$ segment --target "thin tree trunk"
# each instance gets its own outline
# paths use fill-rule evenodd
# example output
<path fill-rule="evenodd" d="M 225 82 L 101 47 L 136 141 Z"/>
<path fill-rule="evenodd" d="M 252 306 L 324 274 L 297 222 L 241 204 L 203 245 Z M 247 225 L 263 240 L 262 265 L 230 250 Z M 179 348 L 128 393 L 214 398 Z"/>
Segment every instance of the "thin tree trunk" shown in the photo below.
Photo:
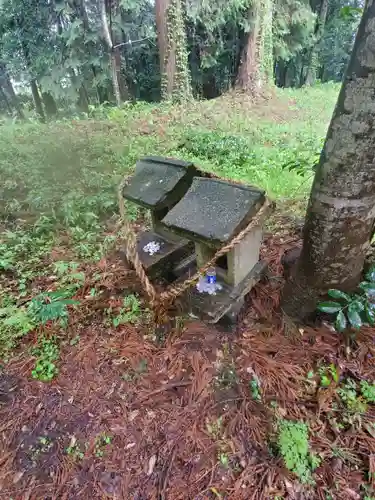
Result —
<path fill-rule="evenodd" d="M 306 76 L 305 85 L 310 86 L 314 84 L 316 80 L 316 76 L 318 63 L 318 46 L 323 36 L 325 27 L 328 9 L 329 4 L 329 0 L 322 0 L 322 1 L 315 29 L 315 41 L 314 46 L 310 49 L 309 59 Z"/>
<path fill-rule="evenodd" d="M 84 84 L 82 83 L 79 88 L 79 97 L 78 104 L 81 110 L 86 113 L 88 114 L 89 112 L 89 103 L 90 105 L 89 97 L 88 93 Z"/>
<path fill-rule="evenodd" d="M 160 74 L 162 78 L 166 72 L 166 67 L 167 45 L 167 11 L 169 3 L 169 0 L 155 0 L 155 11 L 156 21 L 157 35 L 159 54 L 160 70 Z"/>
<path fill-rule="evenodd" d="M 45 115 L 42 102 L 39 91 L 38 87 L 37 82 L 33 75 L 31 60 L 29 47 L 25 40 L 26 39 L 21 38 L 21 43 L 22 51 L 27 70 L 28 70 L 30 78 L 30 85 L 32 93 L 35 109 L 40 118 L 41 122 L 45 122 Z M 15 20 L 18 27 L 21 31 L 24 23 L 23 13 L 20 11 L 18 16 L 16 16 Z"/>
<path fill-rule="evenodd" d="M 106 0 L 101 0 L 101 15 L 102 27 L 105 41 L 107 45 L 110 58 L 111 68 L 111 75 L 113 87 L 114 94 L 116 101 L 116 105 L 120 106 L 122 102 L 119 81 L 119 75 L 120 71 L 118 71 L 115 52 L 108 24 L 106 8 Z"/>
<path fill-rule="evenodd" d="M 121 54 L 121 50 L 118 44 L 123 41 L 119 35 L 115 33 L 112 34 L 113 42 L 113 48 L 114 56 L 116 67 L 117 79 L 119 86 L 120 94 L 122 102 L 123 101 L 129 100 L 130 96 L 129 90 L 126 83 L 125 78 L 123 77 L 125 66 L 125 57 L 123 61 Z M 121 18 L 120 0 L 113 0 L 114 10 L 115 15 L 119 18 Z"/>
<path fill-rule="evenodd" d="M 373 125 L 375 121 L 374 91 L 375 83 L 375 35 L 373 29 L 375 22 L 375 0 L 369 0 L 360 24 L 351 58 L 329 129 L 311 192 L 306 218 L 302 251 L 283 293 L 283 308 L 285 312 L 294 317 L 304 318 L 315 309 L 317 300 L 331 288 L 346 290 L 353 289 L 360 280 L 375 218 L 375 137 Z"/>
<path fill-rule="evenodd" d="M 35 109 L 40 118 L 41 122 L 45 122 L 45 115 L 42 102 L 39 91 L 37 83 L 35 79 L 32 79 L 30 83 L 33 98 L 34 102 Z"/>

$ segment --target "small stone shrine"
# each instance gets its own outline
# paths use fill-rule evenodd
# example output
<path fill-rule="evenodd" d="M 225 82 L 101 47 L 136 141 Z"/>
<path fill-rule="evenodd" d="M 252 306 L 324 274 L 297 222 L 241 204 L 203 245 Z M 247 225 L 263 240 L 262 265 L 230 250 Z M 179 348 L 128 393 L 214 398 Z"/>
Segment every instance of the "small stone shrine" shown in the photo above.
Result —
<path fill-rule="evenodd" d="M 134 174 L 129 183 L 123 190 L 123 197 L 150 210 L 152 226 L 151 230 L 139 233 L 137 240 L 137 251 L 144 268 L 150 277 L 162 277 L 171 283 L 178 279 L 184 281 L 193 275 L 213 258 L 217 251 L 227 244 L 252 222 L 265 202 L 265 192 L 254 187 L 213 178 L 197 169 L 192 163 L 178 160 L 158 157 L 144 157 L 137 162 Z M 267 211 L 263 211 L 262 217 L 228 253 L 217 260 L 215 267 L 207 271 L 206 276 L 202 276 L 196 286 L 191 286 L 181 302 L 185 305 L 186 312 L 191 312 L 210 322 L 215 323 L 224 317 L 231 322 L 235 320 L 244 302 L 244 297 L 261 278 L 266 266 L 264 262 L 259 261 L 262 232 L 262 224 Z"/>
<path fill-rule="evenodd" d="M 194 241 L 195 247 L 196 269 L 200 268 L 212 258 L 218 249 L 222 247 L 247 226 L 265 202 L 265 192 L 254 187 L 237 184 L 213 178 L 194 177 L 191 186 L 184 196 L 166 215 L 160 222 L 166 229 L 187 240 Z M 191 288 L 189 295 L 192 311 L 214 323 L 225 315 L 230 319 L 235 319 L 243 304 L 245 296 L 260 278 L 266 266 L 258 260 L 262 238 L 262 227 L 256 227 L 245 236 L 243 240 L 216 263 L 217 288 L 214 294 L 204 293 L 197 287 Z"/>
<path fill-rule="evenodd" d="M 151 211 L 152 230 L 140 233 L 137 243 L 137 250 L 146 271 L 152 276 L 162 275 L 167 276 L 176 264 L 193 253 L 194 245 L 183 238 L 168 230 L 165 225 L 161 225 L 161 219 L 166 216 L 171 208 L 183 197 L 190 187 L 194 177 L 199 173 L 192 163 L 159 157 L 146 157 L 140 159 L 136 165 L 135 172 L 128 185 L 124 188 L 123 193 L 124 198 L 146 208 Z"/>

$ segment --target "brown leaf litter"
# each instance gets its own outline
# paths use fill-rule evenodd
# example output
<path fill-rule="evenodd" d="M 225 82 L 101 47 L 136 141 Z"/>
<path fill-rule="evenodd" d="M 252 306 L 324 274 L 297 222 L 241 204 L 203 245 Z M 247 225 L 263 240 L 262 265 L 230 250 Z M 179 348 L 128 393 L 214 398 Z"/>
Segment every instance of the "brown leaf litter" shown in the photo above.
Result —
<path fill-rule="evenodd" d="M 270 263 L 269 277 L 252 291 L 235 333 L 230 334 L 197 321 L 188 321 L 180 332 L 171 336 L 161 348 L 151 340 L 148 329 L 124 324 L 115 329 L 102 322 L 103 311 L 110 301 L 114 304 L 125 288 L 140 291 L 132 272 L 117 261 L 101 263 L 101 299 L 87 298 L 90 282 L 79 293 L 83 306 L 70 318 L 69 337 L 80 336 L 79 344 L 62 348 L 59 377 L 49 385 L 30 378 L 30 359 L 22 353 L 8 365 L 0 377 L 0 466 L 0 497 L 19 499 L 93 499 L 110 498 L 139 500 L 182 499 L 201 500 L 205 499 L 262 500 L 278 498 L 324 500 L 329 492 L 340 500 L 359 498 L 360 485 L 367 480 L 366 473 L 374 482 L 375 462 L 375 439 L 371 432 L 375 415 L 374 409 L 370 410 L 359 427 L 336 432 L 331 420 L 335 392 L 309 392 L 306 388 L 306 373 L 321 360 L 339 365 L 342 372 L 371 380 L 375 379 L 373 329 L 364 328 L 359 335 L 358 357 L 344 358 L 339 336 L 325 327 L 297 329 L 295 335 L 285 335 L 285 320 L 279 311 L 279 299 L 282 282 L 281 258 L 285 251 L 299 244 L 298 237 L 285 234 L 267 238 L 262 254 Z M 269 450 L 276 416 L 309 421 L 312 448 L 324 458 L 316 474 L 315 488 L 302 487 L 284 467 L 281 459 Z M 255 373 L 261 383 L 262 403 L 252 400 L 249 384 Z M 225 369 L 226 363 L 234 368 L 235 380 L 225 387 L 221 385 L 219 371 Z M 99 271 L 86 266 L 87 277 Z M 102 444 L 101 436 L 110 436 L 110 443 Z"/>

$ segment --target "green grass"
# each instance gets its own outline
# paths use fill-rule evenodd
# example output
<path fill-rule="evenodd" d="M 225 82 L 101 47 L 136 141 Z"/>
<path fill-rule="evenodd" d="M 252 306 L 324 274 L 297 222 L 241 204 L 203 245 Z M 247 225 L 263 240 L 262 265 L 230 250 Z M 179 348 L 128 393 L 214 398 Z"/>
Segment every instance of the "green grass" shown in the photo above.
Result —
<path fill-rule="evenodd" d="M 75 119 L 43 124 L 34 122 L 4 125 L 0 128 L 0 270 L 5 279 L 0 279 L 0 323 L 4 326 L 0 341 L 0 350 L 8 350 L 31 328 L 22 314 L 17 314 L 16 302 L 32 293 L 32 283 L 39 276 L 57 274 L 62 288 L 80 288 L 80 278 L 68 283 L 75 271 L 70 269 L 63 278 L 47 258 L 54 247 L 71 252 L 62 259 L 78 263 L 101 259 L 113 241 L 113 230 L 118 214 L 116 189 L 122 177 L 131 171 L 137 159 L 144 155 L 164 155 L 190 159 L 203 168 L 229 178 L 242 180 L 266 189 L 269 195 L 282 203 L 286 201 L 302 206 L 310 189 L 312 174 L 311 168 L 321 147 L 339 89 L 338 85 L 328 84 L 308 89 L 275 90 L 272 96 L 256 104 L 244 96 L 230 95 L 214 100 L 181 105 L 140 103 L 117 109 L 100 108 L 93 111 L 91 118 L 85 120 Z M 307 173 L 302 176 L 285 168 L 285 164 L 295 164 Z M 130 215 L 134 220 L 139 213 L 130 205 Z M 124 317 L 128 315 L 126 307 Z"/>
<path fill-rule="evenodd" d="M 301 185 L 301 177 L 281 169 L 281 165 L 301 153 L 314 153 L 319 149 L 331 115 L 338 89 L 338 85 L 328 84 L 311 89 L 291 90 L 278 90 L 275 97 L 255 106 L 229 95 L 215 100 L 195 103 L 187 107 L 143 104 L 112 111 L 98 111 L 98 119 L 64 121 L 45 124 L 36 123 L 4 126 L 0 131 L 0 171 L 3 181 L 0 194 L 5 201 L 0 210 L 3 218 L 11 216 L 29 219 L 32 214 L 58 218 L 64 224 L 71 226 L 78 223 L 94 228 L 99 218 L 117 212 L 115 190 L 121 178 L 141 155 L 150 154 L 176 155 L 191 158 L 208 169 L 218 170 L 222 174 L 258 184 L 276 198 L 303 196 L 308 192 L 308 185 Z M 205 154 L 183 154 L 177 147 L 193 134 L 239 137 L 245 149 L 247 145 L 248 159 L 243 165 L 237 165 L 233 162 L 219 165 L 214 158 L 208 160 Z"/>

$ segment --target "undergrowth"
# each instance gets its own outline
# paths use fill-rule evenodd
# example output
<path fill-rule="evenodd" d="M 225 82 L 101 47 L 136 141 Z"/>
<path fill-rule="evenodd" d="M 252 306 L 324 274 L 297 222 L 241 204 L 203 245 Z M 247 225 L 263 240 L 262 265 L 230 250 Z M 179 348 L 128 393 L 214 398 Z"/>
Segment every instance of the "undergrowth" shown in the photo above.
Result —
<path fill-rule="evenodd" d="M 51 381 L 58 373 L 58 369 L 56 363 L 59 357 L 59 347 L 56 338 L 52 336 L 49 340 L 43 337 L 39 341 L 37 347 L 32 350 L 32 354 L 36 357 L 35 366 L 31 373 L 32 373 L 32 377 L 41 381 L 46 382 Z"/>
<path fill-rule="evenodd" d="M 359 330 L 364 325 L 375 326 L 375 268 L 373 265 L 366 274 L 365 279 L 358 286 L 358 290 L 353 293 L 348 294 L 340 290 L 334 289 L 328 290 L 328 295 L 336 301 L 325 301 L 318 304 L 318 310 L 326 314 L 334 315 L 335 319 L 334 324 L 335 328 L 338 332 L 342 332 L 353 338 L 355 335 L 355 331 Z"/>
<path fill-rule="evenodd" d="M 284 461 L 285 465 L 291 472 L 295 473 L 301 482 L 312 484 L 313 480 L 312 472 L 320 465 L 321 460 L 318 456 L 311 452 L 309 445 L 309 429 L 306 423 L 286 420 L 279 420 L 278 425 L 277 448 Z"/>

